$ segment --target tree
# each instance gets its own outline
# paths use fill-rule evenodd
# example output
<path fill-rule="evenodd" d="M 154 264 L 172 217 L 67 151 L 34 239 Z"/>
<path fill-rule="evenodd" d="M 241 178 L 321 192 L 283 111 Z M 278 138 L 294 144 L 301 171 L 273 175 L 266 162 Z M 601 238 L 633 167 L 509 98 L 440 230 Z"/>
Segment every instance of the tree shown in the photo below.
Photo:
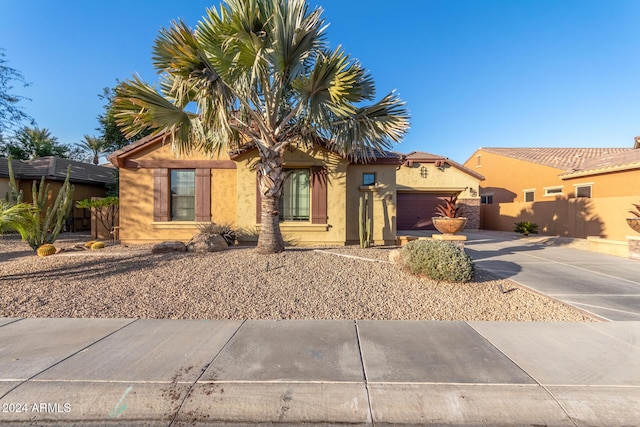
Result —
<path fill-rule="evenodd" d="M 80 142 L 79 146 L 82 151 L 91 157 L 92 164 L 99 165 L 99 155 L 105 151 L 105 144 L 103 139 L 92 136 L 84 134 L 84 140 Z"/>
<path fill-rule="evenodd" d="M 210 8 L 194 30 L 181 21 L 174 21 L 170 28 L 162 29 L 154 44 L 153 53 L 154 66 L 161 75 L 159 91 L 136 76 L 118 86 L 115 102 L 117 121 L 129 138 L 146 129 L 165 137 L 179 155 L 197 150 L 212 154 L 245 146 L 258 148 L 259 160 L 256 166 L 262 207 L 261 228 L 257 249 L 261 253 L 280 252 L 285 248 L 279 225 L 278 205 L 285 176 L 283 165 L 283 151 L 293 143 L 312 144 L 322 142 L 330 149 L 354 161 L 364 162 L 374 158 L 376 150 L 386 150 L 401 139 L 409 128 L 409 114 L 399 97 L 393 91 L 374 104 L 362 105 L 374 100 L 375 91 L 372 76 L 340 47 L 330 51 L 325 36 L 325 25 L 320 7 L 310 11 L 305 0 L 228 0 L 218 8 Z"/>
<path fill-rule="evenodd" d="M 5 58 L 4 50 L 0 48 L 0 140 L 4 133 L 11 129 L 18 127 L 22 122 L 27 121 L 34 122 L 24 111 L 19 105 L 20 101 L 28 100 L 28 98 L 13 94 L 12 92 L 16 83 L 21 85 L 26 88 L 28 85 L 20 72 L 6 65 L 7 61 Z"/>
<path fill-rule="evenodd" d="M 49 156 L 54 156 L 64 158 L 78 158 L 78 148 L 62 144 L 58 141 L 57 137 L 53 136 L 49 130 L 45 128 L 41 129 L 37 127 L 23 127 L 16 132 L 13 138 L 14 142 L 4 141 L 0 144 L 0 154 L 6 157 L 10 156 L 19 160 L 26 160 Z"/>
<path fill-rule="evenodd" d="M 104 152 L 112 152 L 124 147 L 134 141 L 135 139 L 127 138 L 118 125 L 115 116 L 114 102 L 116 95 L 116 87 L 113 88 L 105 87 L 102 94 L 97 96 L 106 101 L 103 107 L 104 111 L 97 117 L 100 125 L 97 129 L 100 133 L 100 137 L 104 142 Z M 149 130 L 136 135 L 136 140 L 151 133 Z M 117 79 L 117 85 L 121 84 Z"/>

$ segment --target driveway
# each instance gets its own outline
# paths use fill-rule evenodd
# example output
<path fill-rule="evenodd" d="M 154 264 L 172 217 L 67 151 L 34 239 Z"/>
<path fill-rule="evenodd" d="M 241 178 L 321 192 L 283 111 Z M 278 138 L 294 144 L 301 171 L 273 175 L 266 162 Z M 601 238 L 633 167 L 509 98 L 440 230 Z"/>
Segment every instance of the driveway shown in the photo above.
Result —
<path fill-rule="evenodd" d="M 509 233 L 480 231 L 463 233 L 468 237 L 465 248 L 478 267 L 493 272 L 503 278 L 507 278 L 519 284 L 595 315 L 605 320 L 616 321 L 640 321 L 640 261 L 612 256 L 566 247 L 551 243 L 541 243 L 534 238 L 525 238 Z"/>

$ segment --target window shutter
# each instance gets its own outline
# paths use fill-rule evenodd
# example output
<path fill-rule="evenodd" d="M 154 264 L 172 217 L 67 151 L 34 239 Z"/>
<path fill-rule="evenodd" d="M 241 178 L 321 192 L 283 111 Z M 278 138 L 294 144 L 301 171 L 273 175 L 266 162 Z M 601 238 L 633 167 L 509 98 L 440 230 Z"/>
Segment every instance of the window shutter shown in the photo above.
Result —
<path fill-rule="evenodd" d="M 170 220 L 169 213 L 169 195 L 170 191 L 169 186 L 169 170 L 165 168 L 158 169 L 154 169 L 154 186 L 153 190 L 154 200 L 154 222 L 165 222 Z"/>
<path fill-rule="evenodd" d="M 312 224 L 327 224 L 327 171 L 325 166 L 313 166 L 311 172 L 312 212 Z"/>
<path fill-rule="evenodd" d="M 195 206 L 195 220 L 199 222 L 207 222 L 211 221 L 211 169 L 195 169 L 195 191 L 196 195 Z"/>
<path fill-rule="evenodd" d="M 256 174 L 256 223 L 259 224 L 261 223 L 261 202 L 262 202 L 261 198 L 260 187 L 258 179 L 258 177 Z"/>

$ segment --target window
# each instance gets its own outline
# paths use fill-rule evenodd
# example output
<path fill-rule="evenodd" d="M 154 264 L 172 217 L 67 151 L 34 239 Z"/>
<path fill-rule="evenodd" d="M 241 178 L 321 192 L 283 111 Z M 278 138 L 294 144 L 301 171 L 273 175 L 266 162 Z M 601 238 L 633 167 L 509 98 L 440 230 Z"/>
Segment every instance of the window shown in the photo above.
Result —
<path fill-rule="evenodd" d="M 375 173 L 363 173 L 363 186 L 368 186 L 375 185 L 376 180 L 376 176 Z"/>
<path fill-rule="evenodd" d="M 584 184 L 580 185 L 575 185 L 575 197 L 580 198 L 591 198 L 592 196 L 592 185 L 590 184 Z"/>
<path fill-rule="evenodd" d="M 480 196 L 481 200 L 481 204 L 493 204 L 493 194 L 488 194 L 486 195 L 482 195 Z"/>
<path fill-rule="evenodd" d="M 191 221 L 195 220 L 195 170 L 181 170 L 178 169 L 170 171 L 171 211 L 170 219 L 173 221 Z"/>
<path fill-rule="evenodd" d="M 551 196 L 562 195 L 563 191 L 563 186 L 558 186 L 554 187 L 545 187 L 544 190 L 544 196 Z"/>
<path fill-rule="evenodd" d="M 153 221 L 160 223 L 175 221 L 195 221 L 200 222 L 211 221 L 211 169 L 207 168 L 179 169 L 160 168 L 154 168 L 153 201 Z"/>
<path fill-rule="evenodd" d="M 477 155 L 479 156 L 476 156 L 476 167 L 481 167 L 481 155 Z"/>
<path fill-rule="evenodd" d="M 527 202 L 533 202 L 534 200 L 534 190 L 524 190 L 524 201 Z"/>
<path fill-rule="evenodd" d="M 309 169 L 285 169 L 285 179 L 283 185 L 282 195 L 280 199 L 280 219 L 286 221 L 308 221 L 310 216 L 310 173 Z"/>

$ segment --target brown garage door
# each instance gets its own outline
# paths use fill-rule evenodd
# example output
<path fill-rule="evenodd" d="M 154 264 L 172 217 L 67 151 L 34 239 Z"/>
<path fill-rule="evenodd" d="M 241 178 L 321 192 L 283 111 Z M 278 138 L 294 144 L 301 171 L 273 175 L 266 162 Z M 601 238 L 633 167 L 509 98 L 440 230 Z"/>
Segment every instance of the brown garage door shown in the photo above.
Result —
<path fill-rule="evenodd" d="M 432 223 L 431 218 L 436 215 L 436 207 L 443 199 L 448 198 L 451 194 L 439 193 L 429 193 L 419 192 L 411 193 L 399 192 L 397 195 L 397 230 L 434 230 Z"/>

